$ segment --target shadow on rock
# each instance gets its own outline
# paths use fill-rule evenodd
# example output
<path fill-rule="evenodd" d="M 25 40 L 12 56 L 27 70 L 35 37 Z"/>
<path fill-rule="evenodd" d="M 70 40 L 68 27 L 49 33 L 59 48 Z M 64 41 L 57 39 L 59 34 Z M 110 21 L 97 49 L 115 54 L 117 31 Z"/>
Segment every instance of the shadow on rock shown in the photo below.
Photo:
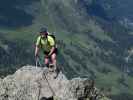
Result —
<path fill-rule="evenodd" d="M 39 100 L 54 100 L 53 97 L 48 98 L 44 97 L 43 97 Z"/>

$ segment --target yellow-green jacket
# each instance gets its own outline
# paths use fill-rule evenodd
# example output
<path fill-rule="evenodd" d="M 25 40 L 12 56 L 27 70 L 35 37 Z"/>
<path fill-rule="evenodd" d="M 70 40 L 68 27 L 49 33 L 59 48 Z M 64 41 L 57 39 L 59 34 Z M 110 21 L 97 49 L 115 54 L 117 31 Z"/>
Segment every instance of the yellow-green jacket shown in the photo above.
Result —
<path fill-rule="evenodd" d="M 40 36 L 39 35 L 36 42 L 36 46 L 40 46 L 38 47 L 40 48 L 45 52 L 50 52 L 51 49 L 54 45 L 55 47 L 55 40 L 53 39 L 54 38 L 48 35 L 47 38 L 44 38 Z"/>

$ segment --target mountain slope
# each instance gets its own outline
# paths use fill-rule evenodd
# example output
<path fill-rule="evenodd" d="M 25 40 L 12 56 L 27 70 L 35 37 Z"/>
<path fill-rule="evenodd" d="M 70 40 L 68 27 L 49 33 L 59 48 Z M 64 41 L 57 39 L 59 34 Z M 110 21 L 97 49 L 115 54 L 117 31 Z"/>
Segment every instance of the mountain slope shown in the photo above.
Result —
<path fill-rule="evenodd" d="M 128 28 L 132 29 L 133 25 L 132 26 L 133 18 L 132 13 L 133 15 L 132 9 L 133 1 L 131 0 L 125 0 L 127 1 L 123 0 L 116 0 L 118 1 L 112 0 L 108 1 L 104 0 L 99 0 L 98 2 L 104 7 L 106 11 L 111 17 L 115 17 L 117 20 L 118 21 L 123 25 Z"/>

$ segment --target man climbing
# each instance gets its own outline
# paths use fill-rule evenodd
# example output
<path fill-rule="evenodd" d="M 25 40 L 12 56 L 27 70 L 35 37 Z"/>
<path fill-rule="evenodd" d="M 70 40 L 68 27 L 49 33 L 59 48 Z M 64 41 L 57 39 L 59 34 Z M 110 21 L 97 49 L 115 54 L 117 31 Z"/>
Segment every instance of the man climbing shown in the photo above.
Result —
<path fill-rule="evenodd" d="M 40 49 L 42 50 L 45 56 L 44 57 L 44 62 L 47 67 L 53 71 L 57 70 L 56 69 L 56 58 L 57 50 L 55 40 L 50 34 L 49 36 L 49 31 L 48 33 L 47 28 L 43 27 L 43 29 L 42 27 L 39 33 L 39 35 L 36 42 L 35 52 L 35 56 L 37 59 Z M 52 70 L 49 66 L 49 65 L 52 66 L 50 65 L 54 66 L 54 67 Z"/>

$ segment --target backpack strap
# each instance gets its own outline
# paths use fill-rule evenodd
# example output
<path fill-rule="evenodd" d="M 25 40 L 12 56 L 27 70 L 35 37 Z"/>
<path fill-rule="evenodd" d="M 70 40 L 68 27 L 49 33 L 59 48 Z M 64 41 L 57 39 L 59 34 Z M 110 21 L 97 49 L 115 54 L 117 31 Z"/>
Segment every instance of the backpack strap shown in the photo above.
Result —
<path fill-rule="evenodd" d="M 56 40 L 54 35 L 47 35 L 51 37 L 52 37 L 55 43 L 55 47 L 57 48 Z M 41 49 L 43 46 L 41 42 L 42 37 L 40 35 L 40 39 L 39 42 Z M 49 45 L 48 36 L 46 40 L 47 42 Z"/>
<path fill-rule="evenodd" d="M 39 42 L 41 49 L 43 46 L 43 44 L 41 42 L 42 37 L 40 35 L 40 39 Z M 46 42 L 49 44 L 48 38 L 46 38 Z"/>

